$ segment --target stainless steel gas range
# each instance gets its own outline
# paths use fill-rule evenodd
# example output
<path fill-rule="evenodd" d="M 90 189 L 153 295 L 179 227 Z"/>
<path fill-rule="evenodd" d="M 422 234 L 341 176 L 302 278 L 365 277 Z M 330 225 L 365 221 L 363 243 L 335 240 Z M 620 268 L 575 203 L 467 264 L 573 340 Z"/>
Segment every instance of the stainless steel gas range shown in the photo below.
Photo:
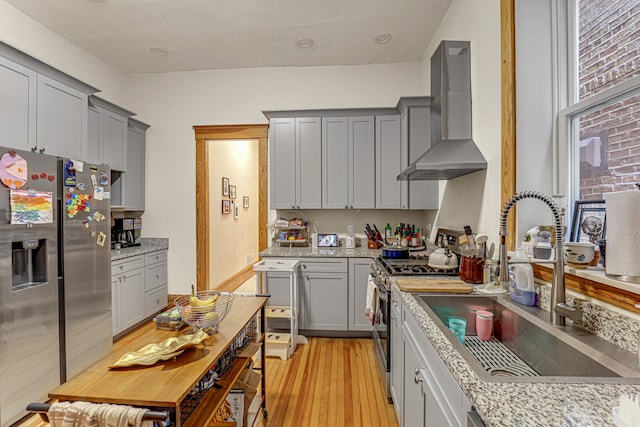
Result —
<path fill-rule="evenodd" d="M 383 382 L 387 399 L 391 402 L 390 382 L 391 354 L 390 345 L 391 341 L 389 324 L 391 313 L 390 292 L 391 278 L 401 276 L 458 276 L 458 270 L 438 270 L 431 268 L 428 264 L 428 255 L 413 255 L 407 259 L 393 259 L 378 257 L 372 265 L 370 273 L 377 288 L 377 311 L 373 328 L 373 337 L 380 376 Z M 451 230 L 439 230 L 437 234 L 447 241 L 447 245 L 454 253 L 459 252 L 456 239 L 464 233 Z"/>

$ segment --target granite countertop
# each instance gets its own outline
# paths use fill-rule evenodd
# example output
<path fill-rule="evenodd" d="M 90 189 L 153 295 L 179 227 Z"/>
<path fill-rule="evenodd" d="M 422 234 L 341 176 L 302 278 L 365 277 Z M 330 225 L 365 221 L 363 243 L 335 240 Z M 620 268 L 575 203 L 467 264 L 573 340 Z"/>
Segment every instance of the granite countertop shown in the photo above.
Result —
<path fill-rule="evenodd" d="M 377 258 L 381 253 L 381 249 L 370 249 L 365 246 L 359 246 L 354 249 L 348 249 L 343 247 L 331 248 L 318 248 L 299 246 L 286 247 L 272 246 L 258 253 L 262 257 L 283 257 L 294 258 L 315 257 L 366 258 Z"/>
<path fill-rule="evenodd" d="M 429 340 L 463 391 L 487 426 L 568 426 L 613 426 L 612 408 L 618 406 L 621 393 L 640 394 L 640 385 L 600 384 L 521 383 L 496 383 L 483 381 L 472 369 L 410 293 L 402 292 L 402 302 L 414 316 Z M 393 280 L 394 290 L 399 291 Z"/>
<path fill-rule="evenodd" d="M 130 257 L 141 255 L 152 252 L 162 250 L 167 250 L 169 247 L 169 238 L 141 238 L 137 240 L 142 245 L 128 248 L 123 248 L 119 250 L 111 249 L 111 261 L 114 261 Z"/>

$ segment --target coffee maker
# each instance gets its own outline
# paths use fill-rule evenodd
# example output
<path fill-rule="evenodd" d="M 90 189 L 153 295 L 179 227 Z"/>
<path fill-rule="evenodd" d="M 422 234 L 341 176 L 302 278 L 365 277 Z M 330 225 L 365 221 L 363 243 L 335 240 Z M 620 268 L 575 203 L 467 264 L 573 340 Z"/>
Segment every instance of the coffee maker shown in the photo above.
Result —
<path fill-rule="evenodd" d="M 111 238 L 112 246 L 117 247 L 118 243 L 121 248 L 131 247 L 140 245 L 140 243 L 136 243 L 142 228 L 142 218 L 113 218 Z"/>

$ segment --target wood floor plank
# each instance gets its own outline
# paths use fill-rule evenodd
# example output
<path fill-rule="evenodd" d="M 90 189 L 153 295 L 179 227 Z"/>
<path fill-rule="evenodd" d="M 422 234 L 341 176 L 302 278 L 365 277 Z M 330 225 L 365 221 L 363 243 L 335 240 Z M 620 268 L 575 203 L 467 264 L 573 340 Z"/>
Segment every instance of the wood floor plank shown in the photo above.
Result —
<path fill-rule="evenodd" d="M 261 411 L 254 425 L 258 427 L 305 426 L 313 427 L 328 426 L 364 426 L 399 427 L 393 407 L 385 398 L 377 370 L 373 340 L 358 338 L 321 338 L 311 337 L 307 345 L 298 345 L 293 355 L 286 361 L 273 357 L 268 357 L 266 363 L 267 404 L 268 418 L 264 420 Z M 35 415 L 18 426 L 22 427 L 47 427 Z M 114 351 L 118 351 L 117 342 Z"/>

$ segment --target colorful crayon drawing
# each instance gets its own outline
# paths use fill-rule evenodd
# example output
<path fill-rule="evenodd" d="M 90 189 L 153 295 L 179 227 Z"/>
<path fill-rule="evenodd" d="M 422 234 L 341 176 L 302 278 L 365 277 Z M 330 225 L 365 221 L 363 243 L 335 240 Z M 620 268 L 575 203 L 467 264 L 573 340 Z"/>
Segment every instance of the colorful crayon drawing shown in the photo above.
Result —
<path fill-rule="evenodd" d="M 10 190 L 11 210 L 11 224 L 48 224 L 53 223 L 53 213 L 52 192 L 48 192 L 28 190 Z"/>

